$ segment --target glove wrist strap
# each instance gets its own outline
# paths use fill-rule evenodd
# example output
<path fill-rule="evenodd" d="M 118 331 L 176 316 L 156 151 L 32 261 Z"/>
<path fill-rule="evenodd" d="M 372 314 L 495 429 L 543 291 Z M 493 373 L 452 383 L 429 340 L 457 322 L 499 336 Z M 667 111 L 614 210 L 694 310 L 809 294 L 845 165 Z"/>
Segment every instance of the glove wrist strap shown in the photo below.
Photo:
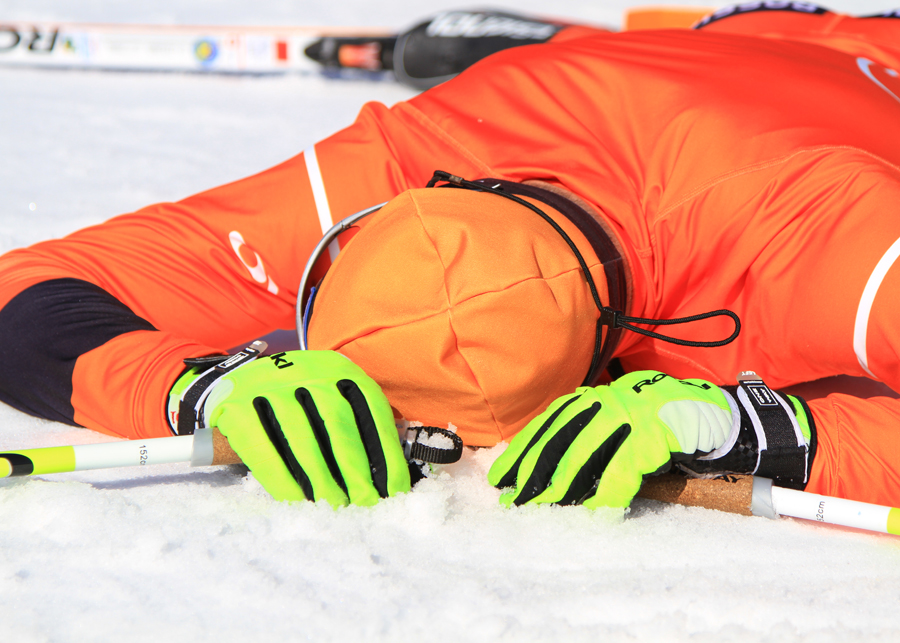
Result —
<path fill-rule="evenodd" d="M 749 473 L 772 479 L 780 486 L 798 489 L 805 487 L 812 458 L 811 447 L 815 439 L 815 426 L 812 416 L 798 397 L 795 405 L 791 397 L 771 390 L 754 372 L 740 374 L 737 386 L 722 387 L 735 403 L 731 406 L 739 413 L 739 424 L 733 445 L 725 455 L 711 459 L 700 458 L 683 466 L 696 474 L 728 473 Z M 811 435 L 807 437 L 797 418 L 803 413 Z"/>
<path fill-rule="evenodd" d="M 752 424 L 756 434 L 758 447 L 758 463 L 754 473 L 780 482 L 781 486 L 804 487 L 806 482 L 808 445 L 797 421 L 794 410 L 789 406 L 782 396 L 771 390 L 762 380 L 754 374 L 743 379 L 739 378 L 736 394 L 741 412 L 742 425 L 748 421 Z"/>
<path fill-rule="evenodd" d="M 267 347 L 266 342 L 256 341 L 232 356 L 213 356 L 183 360 L 190 370 L 179 378 L 170 396 L 168 417 L 170 428 L 178 435 L 190 435 L 203 424 L 203 404 L 217 381 L 226 374 L 256 359 Z M 195 372 L 194 379 L 179 393 L 177 401 L 177 415 L 174 411 L 175 400 L 171 399 L 183 378 L 191 377 Z M 209 368 L 202 370 L 204 366 Z"/>

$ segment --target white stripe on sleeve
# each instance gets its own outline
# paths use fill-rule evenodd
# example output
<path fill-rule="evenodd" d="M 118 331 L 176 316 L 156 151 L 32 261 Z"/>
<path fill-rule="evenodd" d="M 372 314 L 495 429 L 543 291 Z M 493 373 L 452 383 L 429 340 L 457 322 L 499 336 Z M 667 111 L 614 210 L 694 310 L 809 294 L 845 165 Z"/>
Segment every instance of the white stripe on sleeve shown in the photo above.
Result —
<path fill-rule="evenodd" d="M 871 274 L 863 291 L 856 315 L 853 338 L 853 347 L 859 362 L 863 369 L 873 377 L 877 377 L 869 370 L 867 352 L 867 328 L 872 307 L 879 288 L 885 277 L 892 266 L 900 256 L 900 239 L 897 239 L 880 260 Z"/>
<path fill-rule="evenodd" d="M 334 226 L 322 176 L 315 150 L 315 145 L 310 145 L 303 153 L 320 224 L 323 235 Z M 334 240 L 329 244 L 328 248 L 332 263 L 336 258 L 340 250 L 338 241 Z"/>

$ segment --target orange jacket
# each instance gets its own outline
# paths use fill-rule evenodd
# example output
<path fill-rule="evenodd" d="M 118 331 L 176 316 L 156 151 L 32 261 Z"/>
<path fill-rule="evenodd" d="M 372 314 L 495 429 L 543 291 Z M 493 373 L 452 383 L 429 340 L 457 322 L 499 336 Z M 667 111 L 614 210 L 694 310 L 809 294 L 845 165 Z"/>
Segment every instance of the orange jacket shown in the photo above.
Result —
<path fill-rule="evenodd" d="M 712 25 L 698 31 L 663 31 L 571 37 L 497 54 L 447 83 L 392 108 L 369 103 L 354 124 L 273 169 L 173 204 L 159 204 L 82 231 L 0 256 L 0 328 L 18 333 L 31 346 L 15 383 L 0 382 L 3 398 L 25 410 L 127 438 L 165 435 L 164 400 L 186 357 L 225 350 L 279 328 L 293 328 L 299 276 L 311 249 L 331 222 L 425 183 L 436 168 L 469 178 L 539 179 L 565 187 L 595 205 L 622 243 L 635 284 L 629 315 L 667 319 L 727 306 L 742 316 L 744 331 L 735 343 L 718 349 L 693 349 L 626 334 L 617 354 L 627 369 L 649 368 L 731 384 L 739 370 L 754 369 L 774 388 L 836 374 L 865 375 L 865 369 L 900 391 L 900 333 L 895 324 L 900 272 L 888 260 L 900 232 L 896 209 L 900 199 L 900 81 L 888 66 L 898 50 L 867 44 L 868 58 L 818 45 L 815 33 L 798 42 L 713 32 Z M 808 490 L 890 504 L 900 497 L 900 450 L 887 428 L 900 420 L 900 401 L 834 395 L 810 404 L 819 429 L 819 447 Z M 96 286 L 110 321 L 99 331 L 76 314 L 83 281 Z M 731 329 L 712 321 L 685 327 L 680 336 L 695 340 L 726 336 Z M 898 21 L 871 18 L 868 25 Z"/>

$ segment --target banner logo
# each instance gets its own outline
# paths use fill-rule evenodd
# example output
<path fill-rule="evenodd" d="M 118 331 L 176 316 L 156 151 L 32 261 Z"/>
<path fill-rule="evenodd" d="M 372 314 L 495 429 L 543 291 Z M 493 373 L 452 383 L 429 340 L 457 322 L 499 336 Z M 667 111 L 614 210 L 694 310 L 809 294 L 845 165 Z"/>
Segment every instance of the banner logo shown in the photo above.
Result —
<path fill-rule="evenodd" d="M 194 53 L 196 57 L 201 63 L 206 64 L 213 62 L 218 57 L 218 48 L 217 43 L 213 40 L 206 38 L 198 41 L 194 47 Z"/>
<path fill-rule="evenodd" d="M 51 31 L 40 31 L 36 28 L 33 28 L 30 33 L 21 33 L 14 27 L 0 25 L 0 54 L 18 48 L 16 47 L 27 49 L 28 51 L 42 53 L 49 53 L 53 51 L 57 41 L 59 30 L 55 29 Z"/>
<path fill-rule="evenodd" d="M 431 37 L 456 37 L 469 38 L 492 37 L 506 37 L 514 39 L 521 39 L 544 40 L 548 39 L 558 31 L 559 27 L 550 24 L 528 21 L 500 15 L 460 12 L 449 12 L 437 16 L 429 25 L 426 30 L 426 34 Z"/>

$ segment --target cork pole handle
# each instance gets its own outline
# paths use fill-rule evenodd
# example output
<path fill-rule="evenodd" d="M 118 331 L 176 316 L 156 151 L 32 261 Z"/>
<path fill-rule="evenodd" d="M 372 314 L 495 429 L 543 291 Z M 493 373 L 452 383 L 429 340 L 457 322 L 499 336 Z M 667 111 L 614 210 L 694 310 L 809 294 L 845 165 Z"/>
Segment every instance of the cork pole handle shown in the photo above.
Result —
<path fill-rule="evenodd" d="M 242 464 L 241 459 L 231 447 L 226 437 L 220 432 L 218 428 L 214 428 L 212 435 L 213 456 L 212 465 Z"/>
<path fill-rule="evenodd" d="M 639 492 L 638 497 L 669 503 L 690 506 L 696 506 L 749 516 L 754 514 L 751 510 L 753 498 L 753 476 L 728 475 L 713 479 L 693 479 L 673 474 L 668 474 L 646 478 Z"/>
<path fill-rule="evenodd" d="M 645 480 L 638 494 L 639 497 L 674 504 L 703 507 L 748 516 L 753 515 L 751 508 L 753 493 L 753 476 L 725 476 L 714 479 L 691 479 L 678 475 L 670 474 L 651 477 Z M 217 428 L 212 430 L 212 464 L 217 465 L 240 464 L 241 460 L 231 447 L 224 435 Z"/>

